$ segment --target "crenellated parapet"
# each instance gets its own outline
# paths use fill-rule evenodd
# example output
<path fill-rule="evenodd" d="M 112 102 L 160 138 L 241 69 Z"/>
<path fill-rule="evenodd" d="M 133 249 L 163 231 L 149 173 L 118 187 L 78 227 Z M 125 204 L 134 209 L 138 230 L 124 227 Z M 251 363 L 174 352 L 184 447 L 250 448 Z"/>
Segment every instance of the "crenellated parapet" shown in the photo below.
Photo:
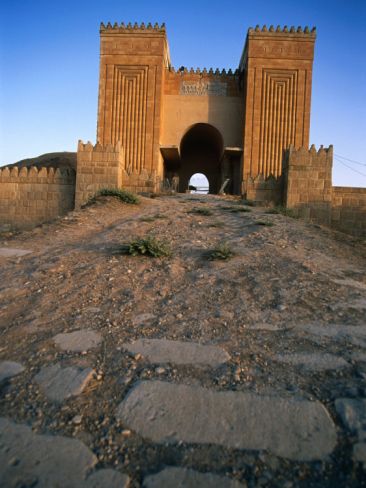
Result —
<path fill-rule="evenodd" d="M 175 68 L 171 66 L 168 68 L 171 73 L 184 75 L 185 74 L 197 75 L 204 76 L 219 76 L 221 77 L 226 76 L 230 77 L 239 75 L 239 70 L 237 69 L 234 70 L 230 69 L 226 70 L 225 68 L 221 69 L 217 68 L 198 68 L 200 67 L 195 68 L 191 67 L 189 68 L 185 67 L 181 68 Z"/>
<path fill-rule="evenodd" d="M 244 193 L 247 199 L 250 200 L 263 203 L 268 202 L 272 202 L 276 204 L 281 204 L 283 195 L 283 176 L 276 176 L 272 174 L 266 177 L 261 174 L 256 175 L 258 176 L 248 176 L 248 177 L 245 183 Z"/>
<path fill-rule="evenodd" d="M 333 145 L 326 148 L 322 146 L 317 150 L 314 144 L 309 149 L 305 147 L 296 148 L 291 145 L 285 154 L 284 170 L 285 178 L 285 202 L 286 207 L 294 209 L 300 216 L 325 224 L 329 224 L 331 215 L 330 211 L 332 198 L 332 179 Z"/>
<path fill-rule="evenodd" d="M 26 182 L 33 183 L 39 183 L 52 184 L 57 181 L 58 184 L 75 184 L 75 178 L 76 172 L 71 168 L 63 168 L 41 167 L 32 166 L 30 167 L 21 167 L 14 166 L 10 167 L 6 167 L 0 168 L 0 183 L 4 182 L 11 183 L 22 183 Z"/>
<path fill-rule="evenodd" d="M 94 145 L 89 141 L 87 143 L 83 143 L 83 141 L 79 140 L 78 143 L 78 152 L 100 152 L 119 153 L 121 150 L 121 145 L 119 141 L 115 144 L 107 144 L 103 145 L 98 142 Z"/>
<path fill-rule="evenodd" d="M 331 145 L 326 148 L 322 145 L 317 150 L 313 143 L 309 148 L 302 147 L 296 148 L 291 144 L 287 151 L 287 156 L 285 159 L 285 164 L 292 166 L 302 165 L 306 165 L 307 167 L 326 164 L 332 166 L 333 162 L 333 146 Z"/>
<path fill-rule="evenodd" d="M 0 168 L 0 228 L 28 228 L 40 223 L 48 221 L 65 214 L 74 208 L 75 185 L 76 173 L 72 168 L 33 167 L 21 167 L 13 166 Z"/>
<path fill-rule="evenodd" d="M 126 24 L 122 22 L 123 23 L 116 23 L 118 22 L 113 23 L 109 22 L 106 24 L 102 22 L 100 25 L 100 33 L 111 32 L 127 33 L 129 34 L 138 33 L 140 34 L 144 32 L 149 33 L 165 33 L 166 29 L 165 27 L 165 23 L 160 24 L 156 23 L 154 25 L 151 23 L 147 23 L 145 26 L 145 23 L 132 23 L 130 22 Z"/>
<path fill-rule="evenodd" d="M 289 27 L 285 25 L 282 28 L 279 24 L 276 28 L 272 24 L 267 28 L 266 24 L 262 26 L 256 25 L 255 29 L 251 27 L 248 30 L 248 36 L 266 36 L 270 35 L 279 36 L 287 35 L 299 37 L 316 37 L 316 27 L 312 27 L 311 29 L 307 26 L 303 27 L 299 26 L 297 27 L 293 26 Z"/>

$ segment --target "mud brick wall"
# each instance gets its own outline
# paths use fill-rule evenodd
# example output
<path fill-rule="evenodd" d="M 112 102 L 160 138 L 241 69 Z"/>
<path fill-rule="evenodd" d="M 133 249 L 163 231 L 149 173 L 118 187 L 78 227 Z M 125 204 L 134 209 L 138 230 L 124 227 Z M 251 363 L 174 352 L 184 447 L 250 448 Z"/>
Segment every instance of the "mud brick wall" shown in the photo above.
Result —
<path fill-rule="evenodd" d="M 248 177 L 245 185 L 246 191 L 245 195 L 248 200 L 259 202 L 270 202 L 276 205 L 282 204 L 283 196 L 283 177 L 276 178 L 272 176 L 265 178 L 261 175 L 258 175 L 256 178 Z"/>
<path fill-rule="evenodd" d="M 125 169 L 123 172 L 123 189 L 129 191 L 136 193 L 151 193 L 159 191 L 159 180 L 155 171 L 149 173 L 147 170 L 143 170 L 139 173 L 130 173 L 129 175 Z"/>
<path fill-rule="evenodd" d="M 294 209 L 298 215 L 309 220 L 320 223 L 330 225 L 331 221 L 332 183 L 332 171 L 333 149 L 332 145 L 326 149 L 322 147 L 317 151 L 314 145 L 308 150 L 303 147 L 295 149 L 292 145 L 287 152 L 285 163 L 285 187 L 284 202 L 287 208 Z"/>
<path fill-rule="evenodd" d="M 312 71 L 316 34 L 315 29 L 289 28 L 258 27 L 249 29 L 244 50 L 240 63 L 240 71 L 244 76 L 245 93 L 244 150 L 243 182 L 247 182 L 247 176 L 256 177 L 259 173 L 266 177 L 270 175 L 277 177 L 282 174 L 282 161 L 283 151 L 291 145 L 308 147 L 309 141 L 310 119 L 310 104 L 312 81 Z"/>
<path fill-rule="evenodd" d="M 119 142 L 114 146 L 110 144 L 103 146 L 100 144 L 93 145 L 89 142 L 86 144 L 79 140 L 77 155 L 77 172 L 76 183 L 75 206 L 77 209 L 88 201 L 96 192 L 102 188 L 122 188 L 122 175 L 124 167 L 124 156 L 122 147 Z"/>
<path fill-rule="evenodd" d="M 333 227 L 345 232 L 362 237 L 366 237 L 366 188 L 338 187 L 333 187 L 332 198 L 331 223 Z"/>
<path fill-rule="evenodd" d="M 75 180 L 75 171 L 71 169 L 38 168 L 34 167 L 28 168 L 0 168 L 0 228 L 29 228 L 37 224 L 48 221 L 65 214 L 74 208 Z"/>

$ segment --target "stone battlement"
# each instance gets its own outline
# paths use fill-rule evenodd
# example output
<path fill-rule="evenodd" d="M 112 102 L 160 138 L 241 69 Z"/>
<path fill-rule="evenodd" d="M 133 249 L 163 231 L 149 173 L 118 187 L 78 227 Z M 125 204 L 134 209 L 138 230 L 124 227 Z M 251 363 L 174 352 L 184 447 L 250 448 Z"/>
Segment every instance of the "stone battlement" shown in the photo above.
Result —
<path fill-rule="evenodd" d="M 282 27 L 278 25 L 276 28 L 272 25 L 268 28 L 264 24 L 261 29 L 259 25 L 254 28 L 250 27 L 248 30 L 248 37 L 254 37 L 258 35 L 273 35 L 278 36 L 289 35 L 299 37 L 297 36 L 305 37 L 303 36 L 316 38 L 316 26 L 311 29 L 307 26 L 303 28 L 299 25 L 296 29 L 293 25 L 289 28 L 286 26 Z"/>
<path fill-rule="evenodd" d="M 223 76 L 239 76 L 239 70 L 237 69 L 234 70 L 230 69 L 226 70 L 225 68 L 220 70 L 219 68 L 214 69 L 212 68 L 197 68 L 189 67 L 191 68 L 184 67 L 184 69 L 178 68 L 170 67 L 168 68 L 171 73 L 182 74 L 196 74 L 200 75 Z"/>
<path fill-rule="evenodd" d="M 87 143 L 83 143 L 83 141 L 79 140 L 78 143 L 78 152 L 100 152 L 119 153 L 121 150 L 121 145 L 119 141 L 115 145 L 111 144 L 107 144 L 103 145 L 98 142 L 94 145 L 89 141 Z"/>
<path fill-rule="evenodd" d="M 0 228 L 28 228 L 40 223 L 55 219 L 56 217 L 64 215 L 74 209 L 75 185 L 75 171 L 70 168 L 48 168 L 44 167 L 38 168 L 33 166 L 28 168 L 8 167 L 0 168 Z"/>
<path fill-rule="evenodd" d="M 140 24 L 136 23 L 132 24 L 131 22 L 127 24 L 123 23 L 123 22 L 119 24 L 116 22 L 112 25 L 109 21 L 106 25 L 102 22 L 100 25 L 100 33 L 108 32 L 112 31 L 113 33 L 118 32 L 132 34 L 137 31 L 140 35 L 142 32 L 151 33 L 166 33 L 165 22 L 160 25 L 156 22 L 153 26 L 150 22 L 146 26 L 144 22 Z"/>
<path fill-rule="evenodd" d="M 327 161 L 328 163 L 332 165 L 333 157 L 333 147 L 331 144 L 328 148 L 324 148 L 322 144 L 317 151 L 316 147 L 313 143 L 309 149 L 302 147 L 296 148 L 291 145 L 288 150 L 289 156 L 288 161 L 290 165 L 305 164 L 309 166 L 312 166 L 318 162 L 323 164 Z"/>
<path fill-rule="evenodd" d="M 23 167 L 19 168 L 16 166 L 11 167 L 6 167 L 0 168 L 0 182 L 22 183 L 26 182 L 33 183 L 52 183 L 56 181 L 60 184 L 74 184 L 75 180 L 75 171 L 70 168 L 59 168 L 55 169 L 51 167 L 41 167 L 39 168 L 34 166 L 30 167 Z"/>

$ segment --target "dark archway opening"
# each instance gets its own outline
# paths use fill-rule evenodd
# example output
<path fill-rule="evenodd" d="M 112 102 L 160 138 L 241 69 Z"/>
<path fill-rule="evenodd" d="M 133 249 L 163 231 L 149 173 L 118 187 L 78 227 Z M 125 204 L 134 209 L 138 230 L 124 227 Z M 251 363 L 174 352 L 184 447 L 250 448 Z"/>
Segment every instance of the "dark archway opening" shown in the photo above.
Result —
<path fill-rule="evenodd" d="M 224 148 L 223 138 L 218 130 L 210 124 L 202 123 L 197 123 L 188 130 L 182 138 L 180 145 L 180 167 L 178 172 L 179 180 L 179 191 L 183 192 L 188 189 L 190 177 L 195 173 L 203 173 L 207 178 L 209 182 L 209 193 L 218 193 L 221 181 L 221 169 L 220 164 L 223 156 Z"/>
<path fill-rule="evenodd" d="M 179 147 L 175 146 L 170 146 L 162 147 L 161 151 L 164 161 L 164 185 L 177 191 L 182 192 L 186 192 L 189 188 L 189 181 L 191 176 L 196 173 L 201 173 L 205 175 L 209 182 L 209 193 L 218 193 L 221 185 L 224 174 L 223 158 L 224 152 L 224 146 L 223 139 L 220 132 L 216 128 L 209 124 L 203 123 L 197 123 L 189 128 L 182 138 Z"/>

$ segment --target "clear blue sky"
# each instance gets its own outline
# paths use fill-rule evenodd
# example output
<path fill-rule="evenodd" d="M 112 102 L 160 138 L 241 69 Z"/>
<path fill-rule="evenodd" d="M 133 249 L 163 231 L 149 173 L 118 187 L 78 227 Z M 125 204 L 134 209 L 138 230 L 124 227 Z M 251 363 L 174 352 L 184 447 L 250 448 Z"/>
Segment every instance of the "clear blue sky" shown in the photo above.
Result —
<path fill-rule="evenodd" d="M 271 1 L 267 0 L 202 0 L 198 1 L 114 0 L 2 0 L 0 10 L 0 165 L 8 164 L 23 158 L 55 151 L 75 151 L 78 139 L 95 141 L 99 58 L 99 22 L 166 22 L 173 66 L 237 68 L 248 27 L 260 24 L 316 26 L 318 34 L 315 56 L 312 99 L 311 140 L 316 146 L 334 144 L 335 153 L 366 164 L 366 58 L 365 51 L 366 29 L 366 0 Z M 335 161 L 333 175 L 334 185 L 366 186 L 366 178 Z M 353 168 L 366 175 L 366 166 L 347 163 Z"/>

